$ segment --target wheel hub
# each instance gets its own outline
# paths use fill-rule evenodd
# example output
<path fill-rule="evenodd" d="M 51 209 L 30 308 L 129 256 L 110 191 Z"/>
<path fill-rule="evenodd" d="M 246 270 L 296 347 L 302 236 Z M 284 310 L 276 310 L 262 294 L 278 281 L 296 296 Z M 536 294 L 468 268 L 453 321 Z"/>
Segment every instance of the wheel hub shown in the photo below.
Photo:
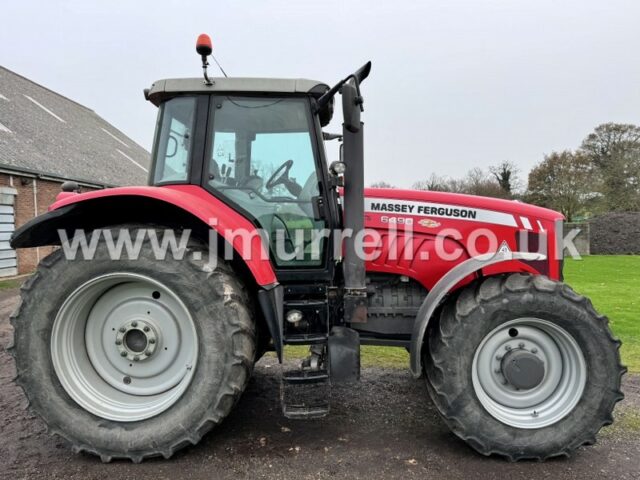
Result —
<path fill-rule="evenodd" d="M 510 350 L 504 357 L 501 363 L 501 371 L 506 380 L 517 389 L 528 390 L 536 387 L 541 383 L 545 375 L 545 367 L 543 361 L 534 354 L 523 349 Z"/>
<path fill-rule="evenodd" d="M 575 340 L 566 330 L 547 320 L 529 317 L 508 321 L 488 333 L 481 341 L 475 353 L 472 366 L 472 384 L 478 400 L 491 415 L 505 424 L 520 428 L 541 428 L 554 423 L 568 414 L 579 401 L 586 383 L 586 368 L 584 358 Z"/>
<path fill-rule="evenodd" d="M 120 356 L 128 360 L 136 362 L 145 360 L 152 356 L 155 352 L 158 344 L 159 337 L 157 332 L 152 323 L 145 320 L 139 319 L 126 322 L 118 328 L 116 335 L 115 344 Z"/>
<path fill-rule="evenodd" d="M 85 409 L 100 417 L 116 421 L 137 421 L 156 416 L 177 401 L 188 386 L 194 374 L 198 353 L 198 336 L 192 317 L 186 306 L 171 289 L 156 280 L 137 274 L 123 272 L 106 274 L 95 278 L 78 287 L 65 301 L 55 319 L 51 337 L 52 358 L 56 374 L 68 394 Z"/>

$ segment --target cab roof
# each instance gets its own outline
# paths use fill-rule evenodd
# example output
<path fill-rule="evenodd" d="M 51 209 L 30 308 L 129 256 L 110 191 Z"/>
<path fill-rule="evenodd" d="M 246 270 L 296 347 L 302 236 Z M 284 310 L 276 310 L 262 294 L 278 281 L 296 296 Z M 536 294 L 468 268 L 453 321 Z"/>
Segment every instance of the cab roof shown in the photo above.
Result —
<path fill-rule="evenodd" d="M 223 78 L 212 78 L 212 85 L 207 85 L 201 77 L 197 78 L 163 79 L 154 82 L 149 90 L 145 90 L 145 98 L 157 106 L 166 99 L 182 94 L 218 93 L 216 92 L 231 93 L 272 94 L 308 94 L 318 97 L 328 90 L 329 86 L 320 81 L 304 79 L 256 78 L 243 77 Z"/>

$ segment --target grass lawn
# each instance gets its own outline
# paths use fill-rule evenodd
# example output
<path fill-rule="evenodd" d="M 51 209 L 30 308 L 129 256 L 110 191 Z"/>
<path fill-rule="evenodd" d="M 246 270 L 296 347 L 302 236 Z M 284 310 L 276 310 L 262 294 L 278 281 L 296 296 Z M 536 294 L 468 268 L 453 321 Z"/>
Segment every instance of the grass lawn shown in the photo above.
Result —
<path fill-rule="evenodd" d="M 623 343 L 621 349 L 623 363 L 628 367 L 630 372 L 640 373 L 640 319 L 638 314 L 640 310 L 640 256 L 593 256 L 585 257 L 581 260 L 565 260 L 565 281 L 578 292 L 590 298 L 598 311 L 609 318 L 611 327 L 614 333 Z"/>

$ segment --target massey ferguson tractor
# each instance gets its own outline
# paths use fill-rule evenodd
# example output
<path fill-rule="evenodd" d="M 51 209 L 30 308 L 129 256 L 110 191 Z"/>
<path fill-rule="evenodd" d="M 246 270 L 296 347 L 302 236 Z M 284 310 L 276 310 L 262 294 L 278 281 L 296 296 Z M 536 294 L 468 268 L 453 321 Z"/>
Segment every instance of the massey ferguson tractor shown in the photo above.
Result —
<path fill-rule="evenodd" d="M 13 316 L 17 381 L 27 394 L 32 409 L 76 451 L 92 452 L 106 462 L 121 457 L 137 462 L 156 456 L 170 457 L 178 450 L 199 440 L 228 415 L 248 383 L 255 363 L 265 352 L 273 351 L 280 362 L 282 411 L 288 418 L 315 418 L 329 413 L 331 386 L 360 379 L 360 345 L 392 346 L 409 350 L 412 376 L 425 378 L 430 398 L 454 433 L 484 455 L 497 454 L 512 460 L 566 456 L 582 444 L 592 444 L 600 428 L 611 423 L 614 406 L 622 398 L 619 341 L 613 337 L 606 318 L 595 311 L 590 301 L 563 283 L 563 217 L 559 213 L 519 202 L 439 192 L 364 188 L 362 84 L 370 73 L 370 62 L 332 87 L 318 81 L 300 79 L 208 77 L 206 66 L 213 49 L 206 34 L 196 42 L 205 77 L 156 81 L 144 95 L 159 111 L 148 186 L 114 188 L 82 193 L 69 181 L 49 210 L 18 229 L 10 241 L 13 248 L 57 246 L 22 287 L 22 302 Z M 335 98 L 341 99 L 343 122 L 340 134 L 322 131 L 332 120 Z M 341 158 L 328 165 L 324 142 L 337 141 Z M 286 355 L 307 345 L 308 357 L 295 362 Z"/>

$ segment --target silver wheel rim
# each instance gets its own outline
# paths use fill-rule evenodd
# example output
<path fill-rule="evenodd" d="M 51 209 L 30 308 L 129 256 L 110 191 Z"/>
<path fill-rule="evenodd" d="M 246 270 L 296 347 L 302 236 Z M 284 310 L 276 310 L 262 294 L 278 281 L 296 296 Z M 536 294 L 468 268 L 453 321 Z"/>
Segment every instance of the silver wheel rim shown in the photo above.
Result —
<path fill-rule="evenodd" d="M 536 318 L 521 318 L 507 322 L 496 328 L 482 339 L 475 353 L 472 366 L 472 381 L 475 394 L 488 413 L 501 422 L 514 427 L 526 429 L 535 429 L 551 425 L 559 421 L 572 411 L 582 396 L 587 378 L 584 356 L 575 339 L 565 330 L 552 322 Z M 504 356 L 517 349 L 533 354 L 544 366 L 544 374 L 540 383 L 532 388 L 520 389 L 509 383 L 500 364 Z"/>
<path fill-rule="evenodd" d="M 195 370 L 198 352 L 198 337 L 194 322 L 187 308 L 175 293 L 158 281 L 145 276 L 131 273 L 112 273 L 95 278 L 81 285 L 66 299 L 55 318 L 52 331 L 51 346 L 53 366 L 62 385 L 71 398 L 86 410 L 102 418 L 122 422 L 140 421 L 155 416 L 166 410 L 180 398 L 190 384 Z"/>

